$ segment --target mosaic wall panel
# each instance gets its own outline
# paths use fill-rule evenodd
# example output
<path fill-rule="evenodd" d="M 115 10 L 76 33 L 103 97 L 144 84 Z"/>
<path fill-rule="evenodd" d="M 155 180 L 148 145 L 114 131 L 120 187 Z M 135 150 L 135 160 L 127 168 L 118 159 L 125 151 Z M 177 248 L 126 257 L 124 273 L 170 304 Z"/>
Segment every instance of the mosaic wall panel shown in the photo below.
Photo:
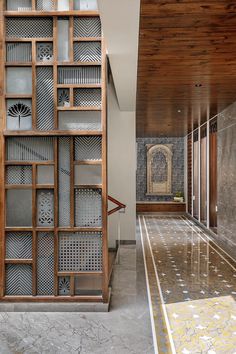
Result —
<path fill-rule="evenodd" d="M 184 138 L 137 138 L 137 161 L 136 184 L 136 195 L 137 201 L 172 201 L 175 193 L 180 192 L 184 193 Z M 173 157 L 172 160 L 172 186 L 171 188 L 173 195 L 167 196 L 160 196 L 162 195 L 155 196 L 147 195 L 147 155 L 146 144 L 172 144 Z"/>
<path fill-rule="evenodd" d="M 102 271 L 102 234 L 98 233 L 88 232 L 82 233 L 76 232 L 78 233 L 59 233 L 59 271 Z"/>

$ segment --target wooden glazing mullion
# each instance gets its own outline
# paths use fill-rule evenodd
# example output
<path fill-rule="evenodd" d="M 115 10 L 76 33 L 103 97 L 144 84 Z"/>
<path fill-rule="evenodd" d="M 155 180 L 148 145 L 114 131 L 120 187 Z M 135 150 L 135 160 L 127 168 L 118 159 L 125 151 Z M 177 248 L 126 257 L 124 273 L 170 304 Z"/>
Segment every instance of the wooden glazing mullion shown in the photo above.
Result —
<path fill-rule="evenodd" d="M 74 20 L 72 16 L 69 19 L 69 56 L 70 62 L 74 63 L 74 58 L 73 41 L 73 32 Z M 70 6 L 73 6 L 72 1 L 70 1 Z"/>
<path fill-rule="evenodd" d="M 70 138 L 70 226 L 73 227 L 75 226 L 75 210 L 74 201 L 74 149 L 73 138 Z"/>
<path fill-rule="evenodd" d="M 36 0 L 32 0 L 32 11 L 35 11 L 36 9 Z"/>
<path fill-rule="evenodd" d="M 54 145 L 54 157 L 55 161 L 54 170 L 54 295 L 57 296 L 58 294 L 58 275 L 57 277 L 58 269 L 58 230 L 57 232 L 58 224 L 58 174 L 58 140 L 59 139 L 55 138 Z"/>
<path fill-rule="evenodd" d="M 57 105 L 57 58 L 58 54 L 57 47 L 58 35 L 58 31 L 57 27 L 58 25 L 58 21 L 57 17 L 53 17 L 53 76 L 54 94 L 54 128 L 57 129 L 58 129 Z"/>
<path fill-rule="evenodd" d="M 5 180 L 5 168 L 4 164 L 5 158 L 5 139 L 3 135 L 3 131 L 5 128 L 6 120 L 5 105 L 5 69 L 4 65 L 5 55 L 5 47 L 4 43 L 5 31 L 5 23 L 3 15 L 3 11 L 5 10 L 5 1 L 1 1 L 0 4 L 0 55 L 1 59 L 0 64 L 0 69 L 2 74 L 0 80 L 0 90 L 2 94 L 0 98 L 0 142 L 1 146 L 0 151 L 0 212 L 1 210 L 0 217 L 0 296 L 4 296 L 5 288 L 5 265 L 4 261 L 5 255 L 5 190 L 4 186 Z"/>
<path fill-rule="evenodd" d="M 35 229 L 37 225 L 37 192 L 36 188 L 37 168 L 35 162 L 32 166 L 32 183 L 33 181 L 32 188 L 32 225 L 33 229 L 32 236 L 32 257 L 33 261 L 32 266 L 32 295 L 35 296 L 37 295 L 37 238 L 36 229 Z"/>
<path fill-rule="evenodd" d="M 74 296 L 75 294 L 75 278 L 74 274 L 70 274 L 70 296 Z"/>
<path fill-rule="evenodd" d="M 36 130 L 36 43 L 34 39 L 32 42 L 32 130 Z"/>
<path fill-rule="evenodd" d="M 102 250 L 103 258 L 102 256 L 103 268 L 103 275 L 102 288 L 103 302 L 108 302 L 108 298 L 109 294 L 108 290 L 109 276 L 109 266 L 108 251 L 107 228 L 108 207 L 107 190 L 107 135 L 106 126 L 107 128 L 106 119 L 106 52 L 105 43 L 102 39 L 102 70 L 101 74 L 102 74 L 101 80 L 102 84 L 102 133 L 103 131 L 102 140 Z"/>
<path fill-rule="evenodd" d="M 74 90 L 71 86 L 69 89 L 70 97 L 70 108 L 74 108 Z"/>

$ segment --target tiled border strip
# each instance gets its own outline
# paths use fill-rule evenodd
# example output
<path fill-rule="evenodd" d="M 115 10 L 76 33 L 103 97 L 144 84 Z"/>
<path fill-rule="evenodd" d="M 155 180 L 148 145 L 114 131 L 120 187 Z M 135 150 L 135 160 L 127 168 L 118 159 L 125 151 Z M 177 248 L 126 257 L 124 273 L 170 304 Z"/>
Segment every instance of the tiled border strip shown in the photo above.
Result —
<path fill-rule="evenodd" d="M 154 348 L 156 341 L 156 346 L 160 353 L 172 354 L 176 354 L 176 352 L 173 340 L 171 333 L 170 326 L 165 306 L 161 289 L 158 275 L 150 242 L 149 238 L 149 234 L 147 228 L 144 215 L 142 218 L 142 222 L 140 215 L 139 218 L 140 234 L 142 243 L 144 259 L 147 269 L 146 277 L 146 281 L 149 286 L 150 301 L 151 305 L 152 313 L 151 315 L 153 319 L 152 320 L 154 324 L 155 331 L 152 336 L 155 336 L 156 340 L 154 338 Z"/>

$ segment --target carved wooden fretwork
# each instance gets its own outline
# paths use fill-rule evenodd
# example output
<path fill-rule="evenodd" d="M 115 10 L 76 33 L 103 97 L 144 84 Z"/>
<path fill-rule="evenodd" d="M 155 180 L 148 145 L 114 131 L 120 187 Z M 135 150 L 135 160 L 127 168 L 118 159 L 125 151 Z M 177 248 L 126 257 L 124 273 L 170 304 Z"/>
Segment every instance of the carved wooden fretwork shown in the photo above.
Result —
<path fill-rule="evenodd" d="M 167 195 L 172 194 L 172 157 L 173 156 L 172 149 L 172 144 L 159 144 L 155 145 L 151 144 L 146 145 L 147 149 L 147 194 L 156 195 Z"/>

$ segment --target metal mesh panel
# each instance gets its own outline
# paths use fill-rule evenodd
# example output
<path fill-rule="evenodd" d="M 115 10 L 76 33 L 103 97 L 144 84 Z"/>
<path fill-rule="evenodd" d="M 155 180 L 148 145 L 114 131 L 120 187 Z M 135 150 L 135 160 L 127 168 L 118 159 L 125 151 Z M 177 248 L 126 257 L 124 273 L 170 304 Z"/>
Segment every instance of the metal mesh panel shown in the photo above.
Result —
<path fill-rule="evenodd" d="M 7 166 L 6 169 L 6 183 L 9 184 L 18 184 L 22 185 L 27 184 L 32 184 L 32 167 L 30 166 Z"/>
<path fill-rule="evenodd" d="M 37 61 L 44 61 L 42 62 L 52 61 L 53 59 L 53 43 L 47 42 L 39 42 L 41 43 L 37 43 Z"/>
<path fill-rule="evenodd" d="M 59 295 L 70 295 L 70 277 L 68 276 L 64 277 L 59 277 L 58 288 L 59 286 Z"/>
<path fill-rule="evenodd" d="M 28 264 L 7 264 L 6 267 L 6 295 L 32 295 L 32 266 Z"/>
<path fill-rule="evenodd" d="M 10 11 L 31 11 L 32 8 L 31 4 L 31 0 L 7 0 L 7 10 Z"/>
<path fill-rule="evenodd" d="M 7 232 L 6 235 L 6 258 L 9 259 L 31 259 L 32 257 L 32 236 L 31 232 Z"/>
<path fill-rule="evenodd" d="M 102 140 L 100 136 L 83 136 L 79 137 L 75 137 L 74 140 L 74 151 L 75 155 L 74 159 L 77 161 L 96 160 L 100 160 L 102 157 Z"/>
<path fill-rule="evenodd" d="M 59 67 L 58 70 L 58 83 L 61 84 L 100 84 L 101 82 L 101 67 L 99 66 L 91 66 L 85 67 L 87 66 L 83 67 Z"/>
<path fill-rule="evenodd" d="M 7 103 L 7 130 L 31 130 L 32 128 L 32 103 L 31 99 L 24 99 L 20 100 L 12 99 L 8 99 L 6 103 Z"/>
<path fill-rule="evenodd" d="M 102 271 L 102 233 L 88 232 L 82 233 L 79 232 L 75 233 L 59 233 L 59 271 Z"/>
<path fill-rule="evenodd" d="M 37 225 L 40 226 L 51 226 L 51 228 L 54 224 L 54 193 L 52 190 L 48 190 L 44 189 L 46 190 L 38 190 L 37 193 Z"/>
<path fill-rule="evenodd" d="M 85 107 L 101 107 L 101 90 L 99 89 L 74 89 L 74 106 Z"/>
<path fill-rule="evenodd" d="M 70 106 L 70 94 L 69 89 L 58 89 L 58 106 L 65 107 Z"/>
<path fill-rule="evenodd" d="M 82 37 L 101 37 L 101 25 L 100 18 L 98 17 L 75 17 L 74 20 L 74 36 L 75 38 Z"/>
<path fill-rule="evenodd" d="M 37 295 L 53 295 L 54 289 L 54 234 L 50 232 L 39 232 L 37 236 Z"/>
<path fill-rule="evenodd" d="M 32 60 L 32 54 L 31 43 L 7 43 L 6 46 L 6 58 L 7 62 L 31 62 Z"/>
<path fill-rule="evenodd" d="M 37 0 L 37 10 L 42 11 L 44 10 L 47 11 L 53 10 L 53 0 Z"/>
<path fill-rule="evenodd" d="M 6 139 L 6 160 L 17 161 L 50 161 L 54 160 L 53 140 L 54 141 L 53 137 L 11 137 Z"/>
<path fill-rule="evenodd" d="M 74 61 L 87 62 L 100 62 L 101 60 L 101 42 L 75 42 L 74 45 Z"/>
<path fill-rule="evenodd" d="M 79 188 L 75 190 L 75 223 L 77 227 L 102 227 L 102 206 L 101 189 L 87 189 Z"/>
<path fill-rule="evenodd" d="M 52 18 L 45 18 L 39 17 L 41 18 L 33 17 L 28 18 L 20 17 L 12 17 L 6 18 L 6 36 L 9 38 L 44 38 L 53 37 L 53 23 Z"/>
<path fill-rule="evenodd" d="M 53 78 L 53 67 L 37 67 L 37 81 L 36 86 L 37 94 L 36 92 L 37 98 L 37 129 L 42 130 L 52 130 L 54 127 L 54 101 Z"/>
<path fill-rule="evenodd" d="M 59 226 L 70 226 L 70 138 L 66 137 L 60 137 L 59 140 Z"/>

